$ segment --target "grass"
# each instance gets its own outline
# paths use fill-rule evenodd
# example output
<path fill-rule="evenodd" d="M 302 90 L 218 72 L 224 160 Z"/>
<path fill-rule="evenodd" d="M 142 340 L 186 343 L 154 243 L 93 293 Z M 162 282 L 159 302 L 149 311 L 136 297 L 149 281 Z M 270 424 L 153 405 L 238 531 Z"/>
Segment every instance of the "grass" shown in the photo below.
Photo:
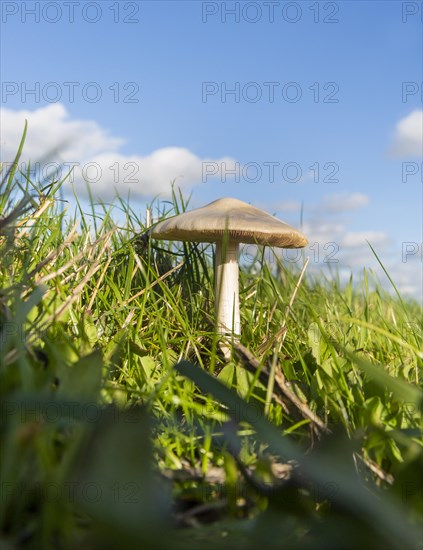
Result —
<path fill-rule="evenodd" d="M 62 182 L 34 182 L 16 170 L 25 135 L 13 167 L 2 178 L 0 208 L 0 287 L 1 497 L 0 523 L 2 548 L 133 548 L 257 548 L 421 548 L 423 461 L 421 430 L 423 325 L 421 306 L 398 295 L 392 297 L 364 271 L 361 285 L 307 276 L 298 284 L 301 269 L 275 261 L 263 262 L 264 252 L 244 265 L 240 275 L 242 339 L 229 361 L 224 359 L 214 328 L 213 247 L 193 244 L 153 242 L 144 237 L 145 225 L 130 204 L 118 197 L 114 206 L 95 204 L 87 214 L 80 204 L 74 213 L 66 212 L 58 197 Z M 186 210 L 184 198 L 174 191 L 171 203 L 155 206 L 159 217 Z"/>

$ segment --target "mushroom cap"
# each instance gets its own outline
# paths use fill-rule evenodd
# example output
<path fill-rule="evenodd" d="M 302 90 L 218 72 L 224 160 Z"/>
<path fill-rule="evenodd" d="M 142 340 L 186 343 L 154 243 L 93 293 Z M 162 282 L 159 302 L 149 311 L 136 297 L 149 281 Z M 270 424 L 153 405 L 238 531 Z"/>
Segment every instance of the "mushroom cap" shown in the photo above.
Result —
<path fill-rule="evenodd" d="M 150 229 L 150 236 L 157 239 L 202 242 L 215 242 L 223 240 L 226 234 L 231 241 L 249 244 L 267 245 L 285 248 L 300 248 L 306 246 L 308 242 L 306 238 L 302 233 L 271 215 L 242 201 L 232 198 L 221 198 L 203 207 L 192 210 L 159 222 Z"/>

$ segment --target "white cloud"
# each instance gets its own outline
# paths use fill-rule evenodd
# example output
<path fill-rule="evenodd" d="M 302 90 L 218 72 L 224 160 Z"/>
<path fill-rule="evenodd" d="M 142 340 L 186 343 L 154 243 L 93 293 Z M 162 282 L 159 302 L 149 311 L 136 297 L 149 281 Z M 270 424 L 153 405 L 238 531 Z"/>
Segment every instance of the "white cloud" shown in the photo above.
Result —
<path fill-rule="evenodd" d="M 32 164 L 42 159 L 54 149 L 59 149 L 51 155 L 51 160 L 63 163 L 60 174 L 64 176 L 73 166 L 72 177 L 65 183 L 65 187 L 75 186 L 80 196 L 86 192 L 86 180 L 90 185 L 94 196 L 109 199 L 113 198 L 116 190 L 124 197 L 129 191 L 132 197 L 149 198 L 159 195 L 163 198 L 170 195 L 171 183 L 175 178 L 180 188 L 203 183 L 203 173 L 208 169 L 207 180 L 212 177 L 220 177 L 222 169 L 230 170 L 234 168 L 235 160 L 226 157 L 220 159 L 200 158 L 187 149 L 180 147 L 167 147 L 156 150 L 146 156 L 122 154 L 119 150 L 125 142 L 122 138 L 112 136 L 95 121 L 72 119 L 64 106 L 60 104 L 52 104 L 32 111 L 14 111 L 7 109 L 1 109 L 1 132 L 2 158 L 3 162 L 12 162 L 17 150 L 22 134 L 25 119 L 28 119 L 28 130 L 22 161 L 30 159 Z M 50 174 L 53 170 L 44 164 L 40 165 L 44 175 Z"/>
<path fill-rule="evenodd" d="M 1 108 L 1 134 L 2 156 L 5 162 L 12 161 L 15 155 L 22 136 L 25 119 L 28 119 L 28 128 L 24 151 L 25 156 L 33 161 L 39 160 L 53 149 L 60 148 L 61 160 L 76 162 L 76 161 L 89 158 L 93 155 L 105 150 L 115 150 L 123 144 L 123 139 L 109 136 L 107 132 L 94 121 L 71 119 L 65 107 L 61 104 L 57 103 L 31 111 L 24 110 L 16 111 Z"/>
<path fill-rule="evenodd" d="M 346 230 L 344 224 L 340 223 L 333 223 L 329 221 L 312 220 L 304 223 L 304 233 L 308 236 L 310 244 L 317 243 L 324 244 L 332 242 L 340 243 L 341 240 Z"/>
<path fill-rule="evenodd" d="M 397 122 L 395 131 L 394 144 L 390 151 L 395 157 L 421 157 L 423 154 L 423 110 L 417 110 L 419 109 L 413 111 L 408 115 Z"/>
<path fill-rule="evenodd" d="M 407 296 L 415 298 L 420 304 L 423 303 L 423 269 L 421 269 L 419 273 L 412 265 L 396 264 L 397 265 L 392 265 L 388 271 L 390 275 L 402 296 Z"/>
<path fill-rule="evenodd" d="M 349 211 L 358 209 L 368 205 L 369 201 L 369 197 L 361 193 L 340 193 L 326 196 L 321 207 L 324 211 L 333 213 Z"/>
<path fill-rule="evenodd" d="M 348 232 L 344 235 L 342 240 L 341 245 L 347 248 L 354 248 L 364 246 L 368 247 L 367 240 L 373 247 L 378 246 L 382 246 L 386 245 L 389 241 L 389 236 L 385 232 L 381 231 L 366 231 L 362 232 Z"/>
<path fill-rule="evenodd" d="M 171 188 L 171 182 L 176 179 L 177 185 L 182 189 L 202 182 L 204 163 L 213 163 L 217 166 L 226 161 L 227 167 L 235 162 L 228 158 L 218 160 L 208 159 L 201 159 L 185 148 L 175 147 L 166 147 L 154 151 L 149 155 L 143 157 L 135 155 L 130 156 L 117 153 L 104 153 L 100 155 L 93 156 L 89 163 L 76 167 L 75 172 L 85 176 L 89 181 L 92 191 L 95 195 L 113 197 L 115 188 L 122 196 L 129 192 L 131 196 L 141 198 L 152 197 L 158 195 L 162 198 L 169 196 Z M 83 178 L 76 176 L 75 182 L 83 185 Z M 77 189 L 79 195 L 83 190 Z"/>
<path fill-rule="evenodd" d="M 346 211 L 368 205 L 369 200 L 365 195 L 351 194 L 326 196 L 311 211 L 311 217 L 307 218 L 303 229 L 309 240 L 309 244 L 305 249 L 305 255 L 310 257 L 309 272 L 317 276 L 324 274 L 330 279 L 333 268 L 342 276 L 340 280 L 347 282 L 351 273 L 357 283 L 362 277 L 363 267 L 374 273 L 381 283 L 390 293 L 394 293 L 392 286 L 367 242 L 371 244 L 402 295 L 413 297 L 418 300 L 423 298 L 423 272 L 420 255 L 417 248 L 415 254 L 410 254 L 406 262 L 402 262 L 402 251 L 400 245 L 395 243 L 391 236 L 383 230 L 368 230 L 364 227 L 362 231 L 352 231 L 349 227 L 349 222 L 346 216 Z M 344 202 L 344 209 L 340 203 L 341 198 Z"/>

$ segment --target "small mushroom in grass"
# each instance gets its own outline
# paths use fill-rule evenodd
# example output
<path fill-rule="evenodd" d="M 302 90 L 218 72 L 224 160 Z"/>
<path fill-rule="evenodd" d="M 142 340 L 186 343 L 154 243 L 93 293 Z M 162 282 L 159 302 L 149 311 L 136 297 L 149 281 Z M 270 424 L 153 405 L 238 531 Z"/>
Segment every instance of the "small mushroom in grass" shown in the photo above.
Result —
<path fill-rule="evenodd" d="M 150 229 L 150 236 L 156 239 L 216 243 L 215 266 L 215 290 L 217 331 L 223 335 L 235 335 L 239 336 L 241 332 L 239 306 L 238 253 L 239 243 L 276 246 L 283 248 L 300 248 L 306 246 L 308 241 L 303 234 L 275 217 L 242 201 L 231 198 L 221 198 L 207 205 L 162 221 L 158 223 Z"/>

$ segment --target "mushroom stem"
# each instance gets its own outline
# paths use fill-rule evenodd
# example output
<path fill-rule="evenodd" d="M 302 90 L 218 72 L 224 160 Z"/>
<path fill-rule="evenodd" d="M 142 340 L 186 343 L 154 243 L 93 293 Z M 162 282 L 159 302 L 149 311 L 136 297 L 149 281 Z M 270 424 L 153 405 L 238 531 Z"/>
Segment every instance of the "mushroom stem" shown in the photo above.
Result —
<path fill-rule="evenodd" d="M 227 242 L 216 242 L 215 271 L 215 292 L 216 306 L 217 328 L 218 334 L 227 335 L 239 336 L 241 332 L 240 325 L 239 296 L 238 243 L 230 240 Z"/>

